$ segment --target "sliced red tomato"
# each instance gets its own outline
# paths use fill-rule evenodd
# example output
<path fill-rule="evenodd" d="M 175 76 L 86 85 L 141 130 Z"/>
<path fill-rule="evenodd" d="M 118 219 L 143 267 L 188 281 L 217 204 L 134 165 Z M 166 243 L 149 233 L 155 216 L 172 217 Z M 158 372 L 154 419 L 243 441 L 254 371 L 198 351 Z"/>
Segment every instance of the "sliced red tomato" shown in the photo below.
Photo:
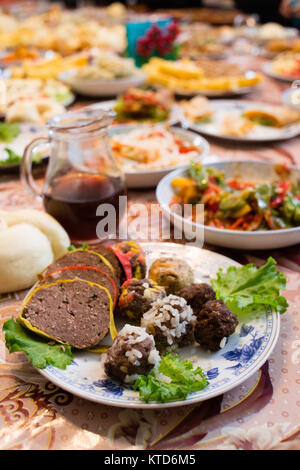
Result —
<path fill-rule="evenodd" d="M 290 181 L 283 181 L 277 185 L 277 189 L 278 193 L 271 201 L 270 203 L 270 207 L 273 208 L 277 207 L 282 204 L 288 190 L 289 190 L 290 186 Z"/>

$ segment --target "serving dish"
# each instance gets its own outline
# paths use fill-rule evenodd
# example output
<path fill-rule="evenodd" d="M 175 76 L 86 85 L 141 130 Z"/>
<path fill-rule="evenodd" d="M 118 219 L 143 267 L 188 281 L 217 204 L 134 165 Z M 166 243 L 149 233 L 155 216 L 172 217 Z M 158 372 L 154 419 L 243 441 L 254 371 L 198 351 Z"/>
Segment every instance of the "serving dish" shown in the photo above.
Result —
<path fill-rule="evenodd" d="M 137 392 L 109 379 L 103 371 L 103 355 L 94 354 L 90 352 L 74 352 L 74 362 L 64 370 L 49 366 L 39 371 L 48 380 L 67 391 L 82 398 L 107 405 L 129 408 L 160 409 L 171 407 L 194 404 L 222 394 L 239 385 L 257 371 L 267 359 L 275 346 L 278 337 L 280 326 L 279 316 L 267 309 L 263 315 L 258 315 L 255 311 L 246 322 L 239 324 L 235 333 L 230 336 L 227 345 L 216 353 L 205 352 L 193 346 L 187 346 L 180 349 L 180 358 L 193 358 L 193 364 L 201 366 L 210 383 L 205 389 L 191 394 L 183 401 L 176 401 L 165 403 L 145 403 L 139 397 Z M 196 282 L 209 282 L 209 278 L 214 276 L 219 268 L 226 269 L 230 266 L 240 266 L 236 262 L 219 254 L 192 246 L 167 243 L 141 243 L 142 247 L 146 255 L 146 260 L 148 265 L 158 258 L 164 256 L 176 257 L 187 261 L 194 270 Z M 120 322 L 117 326 L 118 331 L 122 326 Z"/>
<path fill-rule="evenodd" d="M 275 249 L 295 245 L 300 242 L 300 227 L 286 228 L 287 229 L 264 231 L 244 231 L 224 229 L 205 226 L 197 224 L 180 216 L 172 211 L 169 205 L 174 194 L 171 183 L 174 178 L 186 175 L 186 169 L 179 169 L 170 173 L 162 179 L 157 187 L 156 196 L 163 212 L 173 222 L 175 226 L 182 227 L 183 221 L 187 233 L 192 236 L 195 232 L 195 228 L 204 229 L 204 242 L 211 244 L 236 249 L 259 250 L 264 250 Z M 243 181 L 252 180 L 266 184 L 274 179 L 275 175 L 273 164 L 259 161 L 222 161 L 218 162 L 213 162 L 208 165 L 204 163 L 204 167 L 212 167 L 224 171 L 227 178 L 238 178 Z M 296 176 L 298 180 L 300 176 L 300 170 L 296 168 L 291 168 L 291 176 Z"/>
<path fill-rule="evenodd" d="M 297 28 L 287 27 L 283 27 L 282 25 L 275 23 L 265 23 L 265 24 L 252 27 L 242 27 L 240 30 L 240 35 L 252 40 L 259 44 L 263 45 L 272 40 L 292 40 L 298 37 L 298 32 Z"/>
<path fill-rule="evenodd" d="M 172 62 L 157 58 L 152 58 L 143 68 L 147 76 L 147 82 L 156 88 L 166 88 L 178 95 L 183 96 L 193 96 L 199 94 L 211 97 L 235 96 L 246 93 L 254 89 L 261 81 L 261 75 L 251 70 L 243 70 L 238 66 L 225 61 L 209 60 L 191 60 L 187 58 Z"/>
<path fill-rule="evenodd" d="M 263 72 L 268 76 L 274 79 L 288 83 L 291 83 L 298 79 L 300 79 L 300 76 L 298 77 L 295 76 L 293 77 L 282 74 L 277 73 L 273 70 L 271 61 L 267 62 L 265 62 L 262 67 Z"/>
<path fill-rule="evenodd" d="M 176 96 L 181 97 L 192 97 L 196 95 L 200 95 L 205 96 L 209 98 L 225 98 L 236 97 L 246 95 L 252 92 L 256 89 L 257 85 L 249 87 L 244 87 L 232 90 L 224 90 L 216 91 L 208 90 L 204 90 L 198 89 L 200 90 L 191 91 L 180 89 L 176 89 L 172 90 Z M 156 90 L 161 88 L 159 86 L 155 86 Z"/>
<path fill-rule="evenodd" d="M 300 121 L 281 127 L 276 127 L 257 124 L 243 136 L 233 135 L 227 135 L 222 132 L 222 122 L 227 116 L 232 123 L 234 117 L 240 118 L 244 112 L 250 109 L 264 110 L 268 110 L 268 105 L 262 102 L 249 101 L 245 100 L 218 100 L 216 101 L 211 101 L 210 105 L 214 112 L 209 122 L 200 122 L 196 123 L 186 118 L 182 112 L 181 119 L 184 127 L 195 131 L 207 136 L 216 137 L 230 141 L 245 142 L 269 142 L 294 138 L 300 134 Z"/>
<path fill-rule="evenodd" d="M 76 75 L 76 71 L 72 70 L 63 73 L 59 75 L 59 79 L 66 84 L 75 92 L 84 96 L 99 97 L 108 97 L 117 95 L 123 93 L 132 87 L 137 87 L 142 85 L 145 80 L 145 75 L 141 72 L 128 77 L 107 80 L 103 79 L 79 79 Z"/>
<path fill-rule="evenodd" d="M 299 87 L 297 88 L 293 88 L 289 89 L 288 89 L 283 92 L 282 97 L 283 101 L 286 105 L 299 111 L 300 111 L 300 91 Z"/>
<path fill-rule="evenodd" d="M 130 188 L 140 188 L 155 187 L 161 179 L 173 169 L 182 167 L 182 163 L 175 166 L 157 169 L 147 169 L 127 171 L 125 169 L 125 175 L 127 186 Z M 199 154 L 196 160 L 200 159 L 201 161 L 207 157 L 209 152 L 209 143 L 204 138 L 193 132 L 173 126 L 171 126 L 169 130 L 185 142 L 199 149 Z M 126 125 L 116 125 L 111 127 L 109 131 L 110 138 L 111 137 L 122 134 L 125 134 L 136 129 L 140 129 L 150 127 L 147 125 Z"/>
<path fill-rule="evenodd" d="M 115 105 L 117 104 L 117 100 L 106 100 L 100 102 L 91 104 L 86 107 L 88 109 L 110 110 L 114 110 Z M 179 111 L 180 113 L 180 110 L 176 104 L 171 107 L 171 108 L 169 112 L 169 118 L 165 121 L 159 121 L 162 122 L 167 122 L 171 125 L 178 122 L 180 116 Z M 129 120 L 128 124 L 139 124 L 139 121 L 137 121 Z M 123 125 L 128 123 L 119 123 L 116 119 L 113 122 L 114 126 L 115 124 L 119 125 Z M 143 124 L 143 121 L 141 121 L 141 124 Z"/>

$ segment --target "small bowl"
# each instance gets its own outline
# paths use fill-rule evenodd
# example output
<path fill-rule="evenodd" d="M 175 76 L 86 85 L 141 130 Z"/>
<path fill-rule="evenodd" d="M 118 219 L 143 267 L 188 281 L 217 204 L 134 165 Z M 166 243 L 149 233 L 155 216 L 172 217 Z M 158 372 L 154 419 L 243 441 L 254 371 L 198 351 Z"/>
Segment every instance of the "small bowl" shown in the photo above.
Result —
<path fill-rule="evenodd" d="M 256 231 L 250 232 L 216 228 L 200 225 L 183 218 L 171 210 L 169 206 L 171 199 L 174 194 L 173 190 L 171 186 L 171 181 L 176 177 L 185 176 L 188 168 L 186 167 L 170 173 L 162 179 L 157 187 L 156 196 L 164 214 L 169 218 L 175 226 L 182 228 L 184 221 L 185 232 L 191 236 L 195 233 L 196 228 L 204 230 L 204 241 L 207 243 L 228 248 L 251 250 L 264 250 L 282 248 L 300 243 L 300 226 L 286 229 L 265 231 Z M 276 175 L 273 163 L 269 163 L 257 161 L 223 161 L 202 165 L 205 167 L 213 167 L 225 171 L 226 178 L 238 178 L 242 180 L 248 181 L 252 180 L 263 183 L 270 183 L 275 179 Z M 291 169 L 291 176 L 300 179 L 300 170 L 293 167 Z"/>

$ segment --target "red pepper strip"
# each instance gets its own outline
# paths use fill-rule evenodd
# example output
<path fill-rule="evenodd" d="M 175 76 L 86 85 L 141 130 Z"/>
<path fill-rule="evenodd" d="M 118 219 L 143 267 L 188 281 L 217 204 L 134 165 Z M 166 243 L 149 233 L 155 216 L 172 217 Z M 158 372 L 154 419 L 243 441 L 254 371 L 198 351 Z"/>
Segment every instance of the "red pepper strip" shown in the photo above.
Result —
<path fill-rule="evenodd" d="M 238 181 L 235 179 L 231 179 L 226 182 L 227 186 L 228 186 L 233 189 L 241 190 L 246 188 L 248 187 L 252 187 L 256 185 L 253 183 L 248 182 Z"/>
<path fill-rule="evenodd" d="M 209 211 L 214 212 L 214 213 L 218 212 L 219 207 L 219 203 L 215 202 L 213 203 L 207 202 L 206 205 Z"/>
<path fill-rule="evenodd" d="M 272 200 L 270 203 L 270 207 L 273 208 L 277 207 L 277 206 L 281 205 L 285 197 L 287 191 L 289 190 L 290 186 L 290 181 L 283 181 L 277 185 L 277 189 L 279 192 Z"/>
<path fill-rule="evenodd" d="M 183 154 L 188 153 L 192 151 L 199 151 L 199 149 L 198 148 L 194 146 L 189 146 L 191 147 L 179 147 L 179 153 Z"/>
<path fill-rule="evenodd" d="M 222 222 L 217 218 L 214 218 L 213 220 L 216 227 L 219 228 L 224 228 L 224 226 Z"/>
<path fill-rule="evenodd" d="M 217 193 L 223 192 L 222 191 L 222 189 L 215 184 L 211 182 L 209 185 L 209 187 L 205 189 L 203 194 L 206 195 L 214 192 Z"/>
<path fill-rule="evenodd" d="M 91 266 L 69 266 L 71 267 L 67 267 L 59 268 L 49 273 L 45 276 L 44 275 L 43 280 L 45 280 L 49 277 L 57 273 L 64 271 L 72 270 L 77 269 L 81 269 L 86 270 L 91 269 L 100 273 L 106 277 L 111 283 L 113 287 L 114 291 L 114 301 L 113 303 L 115 308 L 117 300 L 117 295 L 118 297 L 116 285 L 112 278 L 106 273 L 99 268 Z"/>
<path fill-rule="evenodd" d="M 12 55 L 9 55 L 1 58 L 1 62 L 8 63 L 6 62 L 11 62 L 16 60 L 16 56 Z"/>
<path fill-rule="evenodd" d="M 274 199 L 270 202 L 270 207 L 273 208 L 277 207 L 277 206 L 281 205 L 284 199 L 285 195 L 283 193 L 281 194 L 276 195 Z"/>
<path fill-rule="evenodd" d="M 244 217 L 241 217 L 237 219 L 230 227 L 231 230 L 234 230 L 235 229 L 244 223 L 245 221 Z"/>
<path fill-rule="evenodd" d="M 150 132 L 149 137 L 157 137 L 155 136 L 160 137 L 164 137 L 163 133 L 158 131 L 156 131 L 151 133 Z"/>
<path fill-rule="evenodd" d="M 126 279 L 131 279 L 133 276 L 132 272 L 132 268 L 129 260 L 126 254 L 123 253 L 119 250 L 113 247 L 105 245 L 108 248 L 112 251 L 118 259 L 123 268 L 125 275 Z"/>

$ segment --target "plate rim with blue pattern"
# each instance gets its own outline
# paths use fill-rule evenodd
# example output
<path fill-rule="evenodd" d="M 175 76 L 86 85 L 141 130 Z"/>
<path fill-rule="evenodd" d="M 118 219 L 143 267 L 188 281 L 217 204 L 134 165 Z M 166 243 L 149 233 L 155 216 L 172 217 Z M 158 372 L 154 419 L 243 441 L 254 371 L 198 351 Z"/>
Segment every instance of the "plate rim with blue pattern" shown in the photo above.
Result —
<path fill-rule="evenodd" d="M 146 403 L 131 389 L 109 379 L 105 374 L 103 368 L 103 356 L 84 351 L 74 353 L 74 362 L 64 370 L 49 366 L 42 370 L 37 369 L 44 377 L 61 388 L 81 398 L 105 405 L 129 408 L 139 408 L 148 409 L 172 407 L 195 404 L 225 393 L 238 386 L 254 374 L 265 363 L 275 347 L 279 335 L 280 325 L 280 314 L 267 309 L 264 316 L 254 314 L 253 320 L 240 324 L 237 331 L 230 338 L 226 346 L 216 353 L 206 352 L 195 346 L 183 348 L 185 351 L 182 357 L 190 357 L 190 353 L 196 354 L 199 360 L 194 364 L 202 366 L 205 374 L 210 383 L 206 389 L 191 394 L 184 400 L 165 403 Z M 241 266 L 240 264 L 229 258 L 214 252 L 194 246 L 162 242 L 142 242 L 141 244 L 145 252 L 148 266 L 159 256 L 182 256 L 190 265 L 197 264 L 195 275 L 197 281 L 208 282 L 209 278 L 216 273 L 219 267 L 226 269 L 230 266 Z"/>

